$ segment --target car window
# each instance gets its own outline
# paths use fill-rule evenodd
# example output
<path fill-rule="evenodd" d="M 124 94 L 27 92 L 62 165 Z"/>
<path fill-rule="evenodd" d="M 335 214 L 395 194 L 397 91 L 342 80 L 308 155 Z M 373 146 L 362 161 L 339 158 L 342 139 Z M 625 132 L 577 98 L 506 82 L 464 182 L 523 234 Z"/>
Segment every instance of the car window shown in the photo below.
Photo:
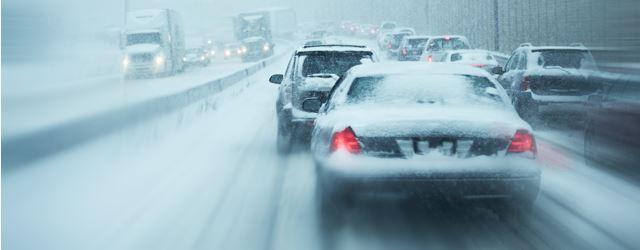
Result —
<path fill-rule="evenodd" d="M 373 59 L 370 53 L 339 52 L 338 52 L 331 52 L 327 53 L 319 53 L 305 54 L 298 57 L 296 64 L 296 75 L 303 77 L 319 74 L 333 74 L 339 76 L 343 75 L 348 70 L 354 66 L 366 63 L 372 63 Z"/>
<path fill-rule="evenodd" d="M 607 94 L 608 99 L 615 99 L 624 98 L 625 93 L 625 89 L 627 82 L 625 81 L 616 81 L 611 84 Z"/>
<path fill-rule="evenodd" d="M 526 70 L 527 64 L 527 57 L 526 53 L 522 52 L 521 52 L 519 57 L 518 59 L 518 63 L 516 67 L 519 70 Z"/>
<path fill-rule="evenodd" d="M 627 84 L 625 89 L 624 92 L 625 93 L 624 98 L 625 99 L 629 101 L 636 102 L 640 102 L 640 83 L 636 81 L 632 81 Z"/>
<path fill-rule="evenodd" d="M 519 62 L 520 58 L 520 53 L 517 53 L 517 52 L 512 55 L 507 64 L 506 69 L 507 71 L 514 70 L 515 70 Z"/>
<path fill-rule="evenodd" d="M 295 54 L 294 52 L 294 56 L 292 56 L 288 63 L 285 73 L 284 78 L 287 79 L 293 79 L 293 67 L 295 59 Z"/>
<path fill-rule="evenodd" d="M 429 43 L 427 49 L 432 51 L 447 50 L 452 50 L 469 49 L 469 45 L 459 38 L 439 38 L 435 39 L 432 39 Z"/>
<path fill-rule="evenodd" d="M 537 55 L 537 65 L 544 67 L 553 67 L 572 68 L 576 69 L 591 68 L 595 67 L 595 63 L 593 58 L 590 53 L 586 50 L 575 50 L 546 49 L 542 50 L 534 50 L 532 54 Z"/>

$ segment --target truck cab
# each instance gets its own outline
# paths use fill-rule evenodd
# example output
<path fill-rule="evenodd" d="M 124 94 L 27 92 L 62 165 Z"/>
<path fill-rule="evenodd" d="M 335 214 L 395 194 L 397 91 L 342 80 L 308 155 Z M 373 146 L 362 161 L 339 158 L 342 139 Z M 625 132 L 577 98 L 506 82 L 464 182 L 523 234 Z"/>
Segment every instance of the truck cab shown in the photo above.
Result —
<path fill-rule="evenodd" d="M 175 12 L 171 10 L 143 10 L 131 12 L 127 15 L 127 22 L 123 34 L 123 39 L 122 43 L 124 56 L 123 61 L 123 71 L 126 78 L 140 77 L 143 76 L 149 77 L 169 75 L 182 71 L 183 67 L 182 58 L 184 54 L 184 39 L 179 15 Z"/>

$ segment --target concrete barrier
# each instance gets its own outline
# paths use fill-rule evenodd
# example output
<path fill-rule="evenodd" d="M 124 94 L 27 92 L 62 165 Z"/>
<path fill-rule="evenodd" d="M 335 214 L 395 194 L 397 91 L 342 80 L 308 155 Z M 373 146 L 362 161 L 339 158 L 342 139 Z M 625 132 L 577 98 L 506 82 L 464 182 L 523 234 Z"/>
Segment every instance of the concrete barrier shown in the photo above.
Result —
<path fill-rule="evenodd" d="M 6 172 L 55 154 L 68 149 L 94 140 L 109 134 L 180 109 L 209 96 L 220 92 L 238 82 L 252 75 L 289 53 L 285 52 L 261 61 L 227 76 L 204 83 L 192 88 L 176 93 L 159 97 L 81 118 L 73 120 L 27 134 L 2 139 L 2 171 Z"/>

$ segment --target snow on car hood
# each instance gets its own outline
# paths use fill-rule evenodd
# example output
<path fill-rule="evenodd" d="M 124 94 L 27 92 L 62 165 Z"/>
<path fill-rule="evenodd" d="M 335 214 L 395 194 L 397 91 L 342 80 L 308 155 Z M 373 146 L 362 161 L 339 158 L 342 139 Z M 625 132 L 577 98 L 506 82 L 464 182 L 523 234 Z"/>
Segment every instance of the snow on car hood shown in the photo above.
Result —
<path fill-rule="evenodd" d="M 507 108 L 463 106 L 457 107 L 422 107 L 417 105 L 413 107 L 384 107 L 369 105 L 358 105 L 351 107 L 344 107 L 318 119 L 318 125 L 327 125 L 332 124 L 335 130 L 338 131 L 347 127 L 352 127 L 358 136 L 371 137 L 412 137 L 428 135 L 449 135 L 494 138 L 510 138 L 519 129 L 526 129 L 532 131 L 530 126 L 518 117 L 513 109 Z"/>
<path fill-rule="evenodd" d="M 160 50 L 160 46 L 156 44 L 137 44 L 135 45 L 127 46 L 125 51 L 129 54 L 149 53 L 156 53 Z"/>

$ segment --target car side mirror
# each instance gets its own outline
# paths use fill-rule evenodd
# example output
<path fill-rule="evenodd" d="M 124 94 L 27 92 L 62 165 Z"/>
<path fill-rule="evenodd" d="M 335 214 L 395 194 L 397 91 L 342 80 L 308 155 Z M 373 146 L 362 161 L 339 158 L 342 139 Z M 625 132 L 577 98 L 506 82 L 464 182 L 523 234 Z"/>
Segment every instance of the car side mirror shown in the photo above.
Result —
<path fill-rule="evenodd" d="M 275 74 L 270 77 L 269 82 L 270 82 L 274 84 L 281 84 L 284 78 L 284 75 L 280 74 Z"/>
<path fill-rule="evenodd" d="M 500 66 L 492 68 L 491 73 L 497 75 L 501 75 L 505 73 L 505 70 L 501 67 Z"/>
<path fill-rule="evenodd" d="M 318 113 L 323 104 L 321 100 L 318 98 L 308 98 L 303 101 L 302 106 L 303 111 L 308 112 L 314 113 Z"/>

